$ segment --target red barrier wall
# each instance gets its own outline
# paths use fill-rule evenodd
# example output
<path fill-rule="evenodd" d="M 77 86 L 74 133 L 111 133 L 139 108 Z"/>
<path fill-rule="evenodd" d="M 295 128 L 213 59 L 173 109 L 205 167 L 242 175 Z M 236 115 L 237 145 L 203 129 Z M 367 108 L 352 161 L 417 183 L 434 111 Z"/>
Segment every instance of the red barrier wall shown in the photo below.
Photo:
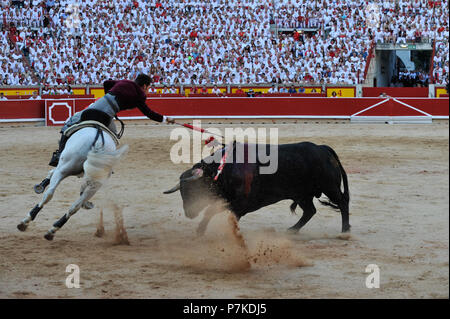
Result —
<path fill-rule="evenodd" d="M 430 99 L 430 98 L 425 99 L 403 98 L 399 98 L 398 100 L 408 104 L 429 114 L 435 116 L 449 116 L 449 98 Z"/>
<path fill-rule="evenodd" d="M 362 89 L 363 97 L 379 97 L 382 93 L 386 93 L 388 96 L 395 97 L 428 97 L 429 91 L 428 87 L 363 87 Z"/>
<path fill-rule="evenodd" d="M 147 103 L 153 110 L 169 116 L 216 117 L 255 117 L 259 116 L 270 117 L 326 117 L 330 118 L 337 117 L 346 118 L 375 104 L 385 100 L 381 98 L 330 98 L 308 97 L 304 98 L 292 97 L 266 97 L 250 98 L 246 97 L 198 98 L 191 97 L 187 98 L 148 98 Z M 45 100 L 9 100 L 0 102 L 0 121 L 11 120 L 45 120 Z M 434 116 L 449 116 L 449 98 L 399 98 L 398 100 Z M 390 101 L 383 107 L 375 107 L 371 113 L 382 116 L 401 115 L 417 115 L 417 111 L 411 111 L 411 108 Z M 76 112 L 80 111 L 96 100 L 94 99 L 74 99 Z M 136 109 L 119 112 L 119 117 L 145 117 Z"/>
<path fill-rule="evenodd" d="M 263 98 L 239 98 L 156 98 L 148 100 L 148 104 L 153 110 L 169 116 L 211 116 L 232 117 L 245 116 L 302 117 L 348 117 L 377 103 L 386 100 L 381 98 Z M 409 98 L 399 100 L 434 116 L 449 116 L 448 99 Z M 382 116 L 400 116 L 421 115 L 420 113 L 398 103 L 389 102 L 389 107 L 382 107 L 374 108 L 373 115 Z M 137 109 L 120 112 L 118 116 L 127 117 L 143 116 Z"/>
<path fill-rule="evenodd" d="M 45 111 L 44 107 L 45 103 L 45 100 L 9 100 L 7 101 L 0 101 L 0 120 L 6 120 L 19 119 L 23 120 L 38 119 L 45 119 Z"/>
<path fill-rule="evenodd" d="M 45 122 L 46 126 L 63 125 L 68 118 L 75 114 L 75 107 L 76 101 L 73 99 L 46 99 L 45 102 Z"/>
<path fill-rule="evenodd" d="M 405 98 L 392 98 L 394 99 L 385 100 L 377 106 L 358 112 L 358 116 L 425 116 L 429 115 L 436 116 L 448 116 L 448 106 L 446 109 L 443 103 L 435 103 L 435 101 L 427 99 Z"/>
<path fill-rule="evenodd" d="M 76 100 L 75 107 L 75 112 L 78 112 L 86 108 L 92 103 L 96 100 L 94 99 L 84 99 L 82 100 Z"/>
<path fill-rule="evenodd" d="M 311 116 L 348 116 L 381 100 L 375 99 L 365 99 L 343 98 L 336 99 L 320 98 L 303 98 L 287 97 L 283 98 L 277 97 L 260 97 L 256 98 L 240 97 L 216 98 L 160 98 L 150 99 L 148 103 L 151 108 L 163 114 L 171 116 L 181 115 L 188 116 L 292 116 L 296 115 Z M 122 116 L 139 116 L 139 111 L 135 110 L 121 112 Z"/>

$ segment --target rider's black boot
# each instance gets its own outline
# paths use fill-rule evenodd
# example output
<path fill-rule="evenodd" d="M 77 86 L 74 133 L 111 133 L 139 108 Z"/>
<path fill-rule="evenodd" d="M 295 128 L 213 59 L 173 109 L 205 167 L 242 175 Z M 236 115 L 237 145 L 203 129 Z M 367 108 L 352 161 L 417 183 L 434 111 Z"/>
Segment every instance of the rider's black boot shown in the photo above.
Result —
<path fill-rule="evenodd" d="M 59 149 L 53 153 L 51 160 L 49 163 L 49 165 L 55 167 L 58 165 L 59 161 L 60 155 L 64 149 L 66 143 L 68 139 L 63 133 L 59 142 Z"/>
<path fill-rule="evenodd" d="M 58 150 L 54 152 L 53 153 L 52 157 L 49 163 L 50 166 L 57 167 L 58 163 L 59 163 L 60 151 Z"/>

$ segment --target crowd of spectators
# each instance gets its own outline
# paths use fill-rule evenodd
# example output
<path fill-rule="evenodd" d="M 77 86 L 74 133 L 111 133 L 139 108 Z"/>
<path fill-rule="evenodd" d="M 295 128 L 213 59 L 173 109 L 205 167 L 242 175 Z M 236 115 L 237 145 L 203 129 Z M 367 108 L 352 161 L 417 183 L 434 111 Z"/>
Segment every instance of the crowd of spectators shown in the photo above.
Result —
<path fill-rule="evenodd" d="M 342 33 L 344 37 L 350 35 L 357 29 L 362 29 L 372 37 L 376 42 L 389 43 L 429 42 L 433 39 L 441 40 L 448 39 L 448 22 L 449 16 L 448 1 L 412 0 L 377 0 L 373 1 L 359 0 L 279 0 L 274 2 L 274 21 L 279 28 L 311 28 L 327 34 L 332 31 Z"/>
<path fill-rule="evenodd" d="M 433 78 L 435 83 L 440 84 L 444 84 L 448 83 L 449 79 L 449 44 L 448 40 L 446 41 L 441 41 L 436 43 L 435 52 L 433 59 Z"/>
<path fill-rule="evenodd" d="M 396 87 L 421 87 L 428 86 L 429 82 L 429 74 L 426 72 L 418 70 L 416 71 L 411 71 L 406 70 L 398 72 L 398 76 L 393 76 L 391 82 L 391 86 Z"/>
<path fill-rule="evenodd" d="M 109 78 L 134 78 L 139 72 L 151 74 L 155 83 L 169 86 L 180 84 L 187 85 L 256 83 L 355 84 L 363 81 L 367 58 L 372 41 L 400 43 L 434 38 L 444 44 L 436 51 L 439 55 L 434 62 L 435 80 L 445 81 L 448 75 L 448 1 L 402 0 L 377 1 L 355 0 L 265 0 L 188 0 L 184 1 L 158 0 L 98 0 L 70 1 L 38 0 L 10 1 L 0 0 L 7 24 L 14 26 L 12 32 L 16 47 L 9 47 L 4 27 L 0 47 L 0 75 L 2 84 L 36 84 L 30 70 L 34 71 L 39 82 L 55 90 L 61 90 L 61 84 L 98 84 Z M 277 27 L 318 29 L 314 32 L 297 32 L 285 34 L 274 32 Z M 31 70 L 26 64 L 22 57 L 30 60 Z"/>
<path fill-rule="evenodd" d="M 379 27 L 373 32 L 376 42 L 393 43 L 430 42 L 434 39 L 438 41 L 448 40 L 449 35 L 448 22 L 449 16 L 448 1 L 418 0 L 389 0 L 387 1 L 378 1 L 378 6 L 381 8 L 380 21 Z"/>
<path fill-rule="evenodd" d="M 8 33 L 4 30 L 0 32 L 0 85 L 9 85 L 13 84 L 18 85 L 25 85 L 34 84 L 38 83 L 34 79 L 30 70 L 23 61 L 24 57 L 20 52 L 16 51 L 14 45 L 8 41 Z"/>
<path fill-rule="evenodd" d="M 54 95 L 67 94 L 73 94 L 73 91 L 70 85 L 69 84 L 61 85 L 57 85 L 51 86 L 47 84 L 43 86 L 42 90 L 42 94 Z"/>

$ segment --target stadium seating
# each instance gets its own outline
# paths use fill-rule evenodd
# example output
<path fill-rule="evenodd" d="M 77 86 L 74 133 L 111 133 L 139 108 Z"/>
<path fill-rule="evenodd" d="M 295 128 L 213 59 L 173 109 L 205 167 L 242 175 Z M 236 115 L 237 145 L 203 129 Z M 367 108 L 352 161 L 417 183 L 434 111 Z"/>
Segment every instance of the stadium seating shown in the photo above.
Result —
<path fill-rule="evenodd" d="M 448 1 L 402 0 L 381 1 L 349 0 L 279 0 L 275 1 L 239 0 L 216 0 L 206 1 L 190 0 L 179 2 L 167 0 L 117 0 L 113 2 L 87 0 L 74 7 L 72 1 L 30 0 L 22 7 L 12 5 L 11 1 L 1 1 L 3 16 L 0 43 L 0 80 L 5 85 L 47 84 L 52 86 L 64 83 L 75 84 L 98 84 L 109 78 L 133 78 L 140 72 L 152 74 L 156 84 L 212 84 L 279 83 L 355 84 L 363 81 L 367 58 L 372 41 L 398 43 L 436 40 L 437 46 L 433 70 L 436 83 L 446 83 L 448 75 Z M 295 29 L 294 35 L 277 32 L 280 28 Z"/>

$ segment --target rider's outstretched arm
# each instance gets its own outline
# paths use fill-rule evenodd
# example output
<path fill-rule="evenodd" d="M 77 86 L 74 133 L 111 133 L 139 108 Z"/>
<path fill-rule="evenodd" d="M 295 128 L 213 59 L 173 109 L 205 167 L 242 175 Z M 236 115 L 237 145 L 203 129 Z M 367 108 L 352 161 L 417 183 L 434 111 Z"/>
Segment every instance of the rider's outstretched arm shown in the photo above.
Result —
<path fill-rule="evenodd" d="M 144 103 L 145 104 L 142 104 L 138 105 L 138 109 L 146 116 L 150 119 L 151 119 L 158 122 L 166 123 L 173 123 L 173 119 L 170 118 L 162 115 L 152 110 Z"/>

